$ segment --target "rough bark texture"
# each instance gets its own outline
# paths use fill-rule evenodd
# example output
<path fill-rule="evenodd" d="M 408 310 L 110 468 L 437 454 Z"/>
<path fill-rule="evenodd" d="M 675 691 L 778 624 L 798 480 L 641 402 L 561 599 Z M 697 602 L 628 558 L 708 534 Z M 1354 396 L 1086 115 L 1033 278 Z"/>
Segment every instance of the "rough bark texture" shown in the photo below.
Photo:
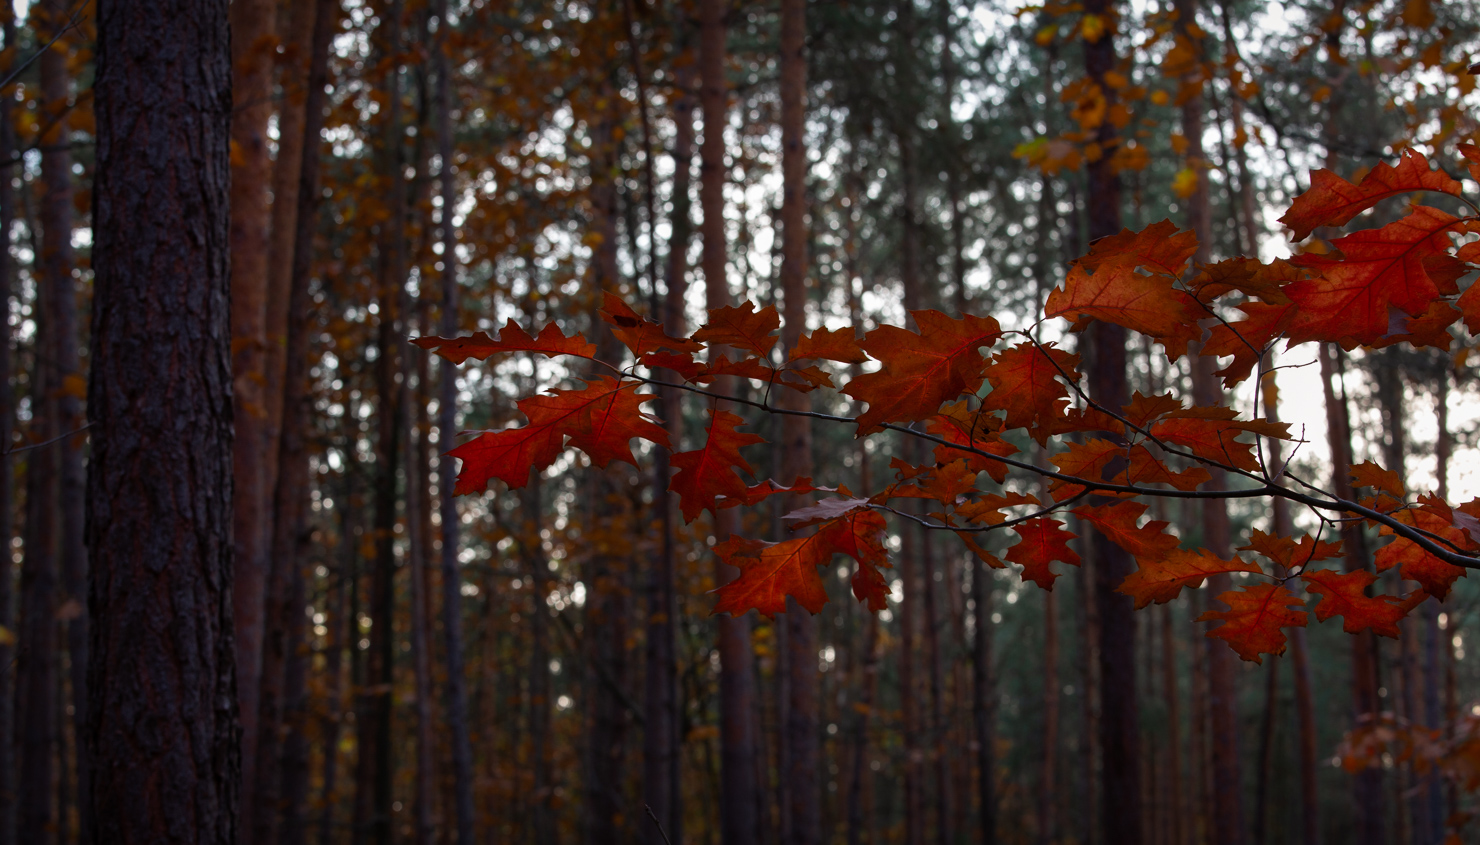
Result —
<path fill-rule="evenodd" d="M 95 285 L 88 409 L 93 447 L 86 492 L 91 627 L 87 737 L 94 755 L 89 812 L 96 842 L 234 845 L 240 765 L 231 610 L 232 558 L 232 424 L 228 204 L 231 89 L 227 12 L 225 0 L 113 0 L 99 5 L 96 83 L 97 163 L 93 212 Z"/>
<path fill-rule="evenodd" d="M 923 591 L 920 570 L 918 535 L 909 525 L 903 531 L 900 573 L 904 588 L 904 597 L 899 606 L 899 682 L 901 693 L 901 727 L 905 755 L 903 779 L 904 792 L 905 842 L 909 845 L 923 845 L 925 836 L 924 787 L 919 744 L 919 695 L 916 665 L 918 633 L 918 607 Z M 910 129 L 898 135 L 901 155 L 900 165 L 902 184 L 901 278 L 903 299 L 907 313 L 921 308 L 918 262 L 918 222 L 916 216 L 916 178 Z M 919 441 L 911 439 L 906 448 L 912 450 L 908 459 L 916 465 L 923 461 Z"/>
<path fill-rule="evenodd" d="M 1142 839 L 1139 734 L 1135 663 L 1135 627 L 1131 599 L 1114 591 L 1132 570 L 1129 555 L 1112 543 L 1097 537 L 1093 543 L 1095 592 L 1100 616 L 1099 649 L 1100 655 L 1101 737 L 1103 760 L 1103 832 L 1105 845 L 1139 845 Z M 1126 372 L 1126 330 L 1098 321 L 1085 333 L 1091 359 L 1088 378 L 1091 394 L 1103 405 L 1119 408 L 1129 400 Z M 1119 177 L 1107 156 L 1089 165 L 1088 192 L 1088 233 L 1091 241 L 1117 233 L 1121 227 Z M 1116 68 L 1114 38 L 1118 17 L 1115 0 L 1091 0 L 1084 5 L 1087 12 L 1103 17 L 1108 24 L 1104 36 L 1084 46 L 1084 59 L 1089 77 L 1103 90 L 1108 108 L 1116 100 L 1116 90 L 1105 83 L 1105 74 Z M 1117 132 L 1107 121 L 1098 128 L 1098 143 L 1108 149 Z"/>
<path fill-rule="evenodd" d="M 724 845 L 751 845 L 760 839 L 760 796 L 756 765 L 754 657 L 750 617 L 715 619 L 720 657 L 721 785 L 721 838 Z M 702 271 L 705 280 L 707 307 L 713 309 L 731 304 L 727 272 L 728 261 L 724 218 L 726 171 L 724 130 L 728 122 L 728 85 L 725 75 L 726 30 L 725 16 L 728 5 L 724 0 L 699 0 L 701 102 L 704 132 L 701 149 L 701 231 L 703 243 Z M 733 514 L 728 512 L 714 519 L 716 540 L 724 540 L 733 528 Z M 715 559 L 717 585 L 734 579 L 739 571 Z"/>
<path fill-rule="evenodd" d="M 240 714 L 244 743 L 241 803 L 243 843 L 257 840 L 253 825 L 269 817 L 271 811 L 257 812 L 259 704 L 270 560 L 272 491 L 268 455 L 276 452 L 276 443 L 268 439 L 266 375 L 267 254 L 270 213 L 268 189 L 272 171 L 267 132 L 272 109 L 276 0 L 235 0 L 230 6 L 233 108 L 231 138 L 235 153 L 232 160 L 230 201 L 231 307 L 235 437 L 233 454 L 235 574 L 232 590 Z"/>

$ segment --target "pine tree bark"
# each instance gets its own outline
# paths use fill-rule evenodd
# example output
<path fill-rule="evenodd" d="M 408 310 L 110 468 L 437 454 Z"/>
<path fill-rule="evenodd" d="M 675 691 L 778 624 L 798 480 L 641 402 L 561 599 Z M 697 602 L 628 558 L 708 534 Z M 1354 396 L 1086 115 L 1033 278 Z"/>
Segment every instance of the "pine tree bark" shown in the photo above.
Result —
<path fill-rule="evenodd" d="M 458 845 L 471 845 L 474 839 L 472 748 L 470 738 L 461 619 L 462 585 L 459 557 L 460 517 L 452 491 L 456 460 L 446 454 L 455 441 L 457 396 L 456 369 L 450 362 L 439 358 L 439 402 L 437 426 L 440 457 L 437 472 L 441 542 L 441 578 L 443 593 L 443 635 L 447 666 L 446 709 L 451 747 L 455 817 Z M 457 275 L 456 229 L 451 211 L 455 206 L 456 196 L 452 110 L 455 97 L 447 34 L 449 30 L 446 0 L 438 0 L 436 7 L 439 23 L 435 56 L 438 81 L 437 128 L 441 171 L 439 177 L 442 212 L 439 236 L 442 246 L 440 329 L 444 336 L 454 336 L 458 330 L 459 293 Z"/>
<path fill-rule="evenodd" d="M 755 661 L 751 637 L 751 618 L 720 617 L 715 620 L 720 657 L 721 835 L 722 845 L 752 845 L 760 840 L 760 786 L 756 766 L 757 744 L 753 711 L 756 706 Z M 725 73 L 727 3 L 723 0 L 699 0 L 701 104 L 704 130 L 701 147 L 701 235 L 703 243 L 702 271 L 705 282 L 707 309 L 731 305 L 723 192 L 727 180 L 724 131 L 728 124 L 729 88 Z M 714 518 L 714 535 L 721 542 L 734 530 L 734 515 L 728 511 Z M 729 583 L 739 572 L 715 558 L 715 583 Z"/>
<path fill-rule="evenodd" d="M 1102 803 L 1104 842 L 1108 845 L 1138 845 L 1142 840 L 1139 716 L 1136 694 L 1135 629 L 1131 600 L 1115 591 L 1131 569 L 1129 556 L 1114 544 L 1096 536 L 1093 543 L 1095 591 L 1100 618 L 1099 640 L 1101 699 L 1101 739 L 1103 759 Z M 1089 384 L 1091 393 L 1101 405 L 1118 408 L 1129 400 L 1126 372 L 1126 330 L 1098 321 L 1084 335 L 1090 351 Z M 1120 179 L 1108 155 L 1088 165 L 1088 226 L 1090 241 L 1117 233 L 1121 229 Z M 1089 79 L 1103 91 L 1108 109 L 1116 100 L 1116 90 L 1106 82 L 1105 75 L 1117 68 L 1114 36 L 1119 22 L 1116 0 L 1088 0 L 1085 12 L 1102 17 L 1107 26 L 1102 37 L 1084 44 L 1084 59 Z M 1096 139 L 1107 150 L 1117 135 L 1113 125 L 1106 121 L 1098 127 Z"/>
<path fill-rule="evenodd" d="M 88 408 L 93 448 L 86 490 L 86 542 L 91 553 L 88 742 L 93 754 L 88 812 L 96 842 L 235 845 L 240 762 L 230 593 L 232 581 L 232 428 L 229 253 L 229 145 L 231 69 L 225 0 L 120 0 L 99 6 L 95 91 L 97 138 L 93 215 L 95 284 Z"/>
<path fill-rule="evenodd" d="M 427 451 L 423 434 L 415 429 L 412 406 L 424 407 L 420 381 L 414 394 L 411 387 L 416 378 L 416 368 L 403 335 L 400 341 L 401 377 L 398 393 L 401 433 L 406 456 L 405 508 L 408 541 L 411 617 L 410 638 L 415 696 L 416 766 L 413 803 L 413 841 L 418 845 L 431 845 L 434 836 L 435 782 L 432 701 L 432 674 L 428 612 L 428 524 L 424 516 L 427 499 Z M 399 309 L 409 322 L 411 312 L 410 298 L 403 284 L 399 289 Z"/>
<path fill-rule="evenodd" d="M 231 210 L 231 250 L 234 440 L 233 455 L 235 574 L 231 592 L 236 633 L 239 708 L 244 742 L 241 803 L 243 844 L 258 841 L 253 825 L 271 816 L 272 809 L 258 810 L 259 708 L 270 560 L 272 491 L 267 455 L 276 453 L 276 443 L 268 440 L 266 374 L 267 262 L 270 214 L 268 189 L 272 168 L 267 132 L 273 109 L 274 28 L 277 3 L 273 0 L 237 0 L 230 5 L 233 88 Z"/>
<path fill-rule="evenodd" d="M 318 845 L 330 845 L 334 841 L 336 797 L 339 765 L 338 745 L 345 709 L 343 697 L 343 656 L 346 648 L 357 649 L 356 600 L 352 599 L 346 605 L 346 593 L 354 594 L 358 575 L 359 511 L 356 492 L 354 457 L 351 452 L 342 475 L 344 483 L 340 513 L 340 563 L 334 579 L 326 621 L 328 634 L 325 645 L 324 679 L 326 704 L 319 722 L 323 748 L 319 806 Z M 320 6 L 338 0 L 319 0 Z"/>

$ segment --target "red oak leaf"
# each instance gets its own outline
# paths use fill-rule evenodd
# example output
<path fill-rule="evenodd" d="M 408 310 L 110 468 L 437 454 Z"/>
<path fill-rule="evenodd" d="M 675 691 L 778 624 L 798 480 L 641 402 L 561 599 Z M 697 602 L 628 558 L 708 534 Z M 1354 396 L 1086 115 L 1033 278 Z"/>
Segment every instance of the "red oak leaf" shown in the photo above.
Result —
<path fill-rule="evenodd" d="M 686 338 L 674 338 L 666 334 L 661 325 L 642 317 L 635 312 L 619 297 L 609 292 L 604 292 L 603 306 L 600 313 L 604 321 L 611 325 L 613 335 L 631 350 L 634 356 L 640 359 L 649 352 L 664 348 L 677 352 L 699 352 L 704 348 L 702 344 Z"/>
<path fill-rule="evenodd" d="M 1382 468 L 1377 464 L 1370 461 L 1366 461 L 1350 467 L 1350 472 L 1354 486 L 1372 488 L 1400 499 L 1404 497 L 1406 493 L 1402 480 L 1396 472 Z"/>
<path fill-rule="evenodd" d="M 1261 663 L 1260 654 L 1280 655 L 1285 651 L 1287 640 L 1282 627 L 1304 627 L 1308 615 L 1302 610 L 1291 610 L 1291 606 L 1299 606 L 1303 603 L 1285 587 L 1276 585 L 1250 585 L 1241 590 L 1221 593 L 1216 599 L 1230 608 L 1226 611 L 1209 610 L 1198 617 L 1198 621 L 1223 621 L 1222 625 L 1208 632 L 1206 636 L 1225 640 L 1244 660 Z"/>
<path fill-rule="evenodd" d="M 999 484 L 1005 480 L 1008 466 L 978 453 L 985 452 L 994 455 L 1009 456 L 1019 452 L 1017 447 L 1001 438 L 996 428 L 1000 423 L 994 415 L 970 412 L 965 401 L 949 404 L 936 416 L 927 421 L 927 432 L 950 442 L 967 448 L 937 445 L 933 449 L 937 464 L 947 464 L 963 459 L 974 472 L 986 472 Z"/>
<path fill-rule="evenodd" d="M 694 333 L 692 339 L 713 345 L 724 345 L 747 351 L 765 360 L 778 339 L 774 334 L 780 325 L 780 318 L 774 306 L 766 306 L 756 311 L 753 303 L 746 302 L 738 306 L 726 306 L 708 311 L 709 322 Z"/>
<path fill-rule="evenodd" d="M 1268 345 L 1285 332 L 1296 311 L 1295 307 L 1289 303 L 1273 305 L 1254 301 L 1246 301 L 1237 307 L 1247 315 L 1248 319 L 1231 323 L 1220 323 L 1212 328 L 1208 339 L 1201 349 L 1201 354 L 1217 357 L 1232 357 L 1232 362 L 1216 373 L 1221 377 L 1226 388 L 1231 388 L 1249 377 Z"/>
<path fill-rule="evenodd" d="M 1442 171 L 1430 169 L 1427 159 L 1419 152 L 1407 148 L 1402 154 L 1396 167 L 1383 162 L 1378 164 L 1356 185 L 1325 169 L 1313 171 L 1310 189 L 1298 196 L 1279 221 L 1293 230 L 1293 241 L 1303 240 L 1316 228 L 1323 226 L 1342 226 L 1363 211 L 1390 197 L 1415 191 L 1435 191 L 1457 196 L 1462 194 L 1462 185 Z"/>
<path fill-rule="evenodd" d="M 1373 560 L 1378 573 L 1399 565 L 1401 578 L 1418 582 L 1426 592 L 1441 600 L 1445 599 L 1454 582 L 1467 574 L 1466 569 L 1448 563 L 1426 551 L 1416 543 L 1404 537 L 1394 537 L 1392 542 L 1377 550 Z M 1466 537 L 1459 528 L 1428 510 L 1400 511 L 1398 518 L 1408 522 L 1414 526 L 1449 541 L 1463 549 L 1468 545 Z M 1379 532 L 1385 535 L 1393 534 L 1392 528 L 1384 527 Z"/>
<path fill-rule="evenodd" d="M 1018 525 L 1012 528 L 1021 538 L 1019 542 L 1008 549 L 1005 555 L 1007 561 L 1023 566 L 1022 578 L 1026 581 L 1031 581 L 1050 591 L 1058 574 L 1050 569 L 1051 562 L 1059 561 L 1078 567 L 1082 561 L 1067 543 L 1078 536 L 1063 529 L 1064 523 L 1053 519 L 1037 518 Z"/>
<path fill-rule="evenodd" d="M 953 512 L 968 521 L 995 525 L 1003 522 L 1009 517 L 1003 509 L 1024 505 L 1041 505 L 1040 499 L 1032 495 L 1010 491 L 1004 494 L 989 494 L 977 500 L 958 504 Z"/>
<path fill-rule="evenodd" d="M 1153 425 L 1150 430 L 1153 437 L 1161 441 L 1186 448 L 1198 457 L 1252 472 L 1258 472 L 1259 464 L 1254 454 L 1254 444 L 1236 440 L 1238 436 L 1246 432 L 1278 439 L 1289 439 L 1288 424 L 1268 422 L 1264 420 L 1242 421 L 1231 419 L 1214 419 L 1191 416 L 1201 411 L 1229 411 L 1217 408 L 1203 409 L 1193 408 L 1181 413 L 1189 415 L 1164 420 Z"/>
<path fill-rule="evenodd" d="M 1116 235 L 1101 238 L 1092 243 L 1089 254 L 1078 259 L 1074 262 L 1090 270 L 1096 270 L 1105 263 L 1125 261 L 1174 278 L 1184 274 L 1199 246 L 1195 233 L 1189 230 L 1179 232 L 1177 225 L 1165 219 L 1138 231 L 1124 229 Z"/>
<path fill-rule="evenodd" d="M 1251 534 L 1250 543 L 1238 550 L 1243 551 L 1253 551 L 1277 563 L 1287 571 L 1299 571 L 1313 562 L 1339 557 L 1342 552 L 1341 541 L 1331 542 L 1319 541 L 1309 535 L 1302 535 L 1298 542 L 1292 538 L 1267 534 L 1256 529 Z"/>
<path fill-rule="evenodd" d="M 814 614 L 820 612 L 827 599 L 826 589 L 816 567 L 829 562 L 835 550 L 830 538 L 824 531 L 812 535 L 772 544 L 732 539 L 715 547 L 716 554 L 727 563 L 742 570 L 737 578 L 715 590 L 718 600 L 712 612 L 739 616 L 753 608 L 770 618 L 786 610 L 786 596 L 792 596 L 799 605 Z"/>
<path fill-rule="evenodd" d="M 583 390 L 554 390 L 550 394 L 524 398 L 516 404 L 529 420 L 527 425 L 484 434 L 451 450 L 449 454 L 463 461 L 454 490 L 457 495 L 482 491 L 493 477 L 501 479 L 514 489 L 526 485 L 530 470 L 549 466 L 565 448 L 565 438 L 569 435 L 571 445 L 584 450 L 596 466 L 603 467 L 615 459 L 636 465 L 628 441 L 636 436 L 667 446 L 667 431 L 644 417 L 640 410 L 641 404 L 657 399 L 656 395 L 635 393 L 640 384 L 603 376 L 592 379 Z"/>
<path fill-rule="evenodd" d="M 787 360 L 820 359 L 853 364 L 860 364 L 868 361 L 868 356 L 859 345 L 853 329 L 850 327 L 836 330 L 818 329 L 810 335 L 804 335 L 800 337 L 796 346 L 789 353 Z"/>
<path fill-rule="evenodd" d="M 1141 265 L 1132 259 L 1106 261 L 1092 273 L 1087 272 L 1083 263 L 1077 263 L 1071 268 L 1064 285 L 1050 293 L 1044 315 L 1051 317 L 1063 316 L 1081 326 L 1090 318 L 1114 324 L 1151 337 L 1163 345 L 1169 358 L 1176 358 L 1185 353 L 1188 343 L 1199 338 L 1202 332 L 1197 325 L 1201 310 L 1191 296 L 1175 287 L 1176 277 L 1157 273 L 1148 275 L 1137 271 Z"/>
<path fill-rule="evenodd" d="M 1042 346 L 1032 343 L 1023 343 L 995 354 L 992 362 L 983 372 L 993 389 L 982 401 L 983 409 L 1005 411 L 1005 428 L 1025 428 L 1041 444 L 1045 444 L 1052 431 L 1053 422 L 1063 417 L 1068 404 L 1068 392 L 1061 379 L 1065 373 L 1074 378 L 1080 361 L 1080 356 L 1055 348 L 1052 343 Z"/>
<path fill-rule="evenodd" d="M 592 359 L 597 349 L 578 334 L 567 338 L 555 324 L 548 324 L 533 338 L 510 318 L 496 340 L 484 332 L 457 338 L 427 337 L 414 338 L 410 341 L 421 348 L 431 350 L 454 364 L 462 365 L 469 357 L 481 360 L 499 352 L 526 351 L 549 356 L 568 355 Z"/>
<path fill-rule="evenodd" d="M 942 404 L 978 389 L 981 384 L 984 359 L 978 348 L 993 345 L 1000 336 L 1000 326 L 995 319 L 970 316 L 954 320 L 937 310 L 911 312 L 921 333 L 890 326 L 882 326 L 868 333 L 860 346 L 883 364 L 880 371 L 855 377 L 842 392 L 869 404 L 867 410 L 858 417 L 858 436 L 881 430 L 883 423 L 922 420 L 937 413 Z"/>
<path fill-rule="evenodd" d="M 822 530 L 836 551 L 852 557 L 859 565 L 852 579 L 852 588 L 857 600 L 866 602 L 870 611 L 883 610 L 887 605 L 889 590 L 880 568 L 892 568 L 887 555 L 887 525 L 883 515 L 873 510 L 853 510 L 827 524 Z"/>
<path fill-rule="evenodd" d="M 1163 532 L 1168 525 L 1166 521 L 1152 521 L 1143 526 L 1138 526 L 1138 518 L 1145 513 L 1147 506 L 1141 503 L 1128 501 L 1109 505 L 1083 506 L 1074 509 L 1072 513 L 1091 523 L 1100 533 L 1140 561 L 1144 559 L 1162 559 L 1179 545 L 1177 538 Z"/>
<path fill-rule="evenodd" d="M 1390 309 L 1396 308 L 1415 318 L 1424 313 L 1439 295 L 1458 293 L 1454 285 L 1432 275 L 1425 260 L 1445 253 L 1451 245 L 1448 233 L 1462 221 L 1438 209 L 1419 205 L 1407 217 L 1379 229 L 1360 231 L 1332 242 L 1340 255 L 1299 254 L 1292 262 L 1315 271 L 1319 277 L 1290 283 L 1285 290 L 1298 308 L 1287 329 L 1291 342 L 1340 342 L 1348 346 L 1375 344 L 1388 334 L 1391 323 Z"/>
<path fill-rule="evenodd" d="M 1184 587 L 1198 588 L 1206 578 L 1215 574 L 1237 572 L 1261 573 L 1260 568 L 1237 557 L 1225 561 L 1204 548 L 1193 551 L 1177 548 L 1161 558 L 1138 558 L 1138 569 L 1125 578 L 1116 591 L 1134 598 L 1136 608 L 1140 609 L 1153 602 L 1163 604 L 1176 598 Z"/>
<path fill-rule="evenodd" d="M 1397 639 L 1401 631 L 1397 624 L 1411 608 L 1401 598 L 1389 595 L 1369 596 L 1364 592 L 1376 579 L 1377 575 L 1365 570 L 1342 573 L 1327 568 L 1306 573 L 1302 577 L 1309 591 L 1323 598 L 1313 609 L 1317 619 L 1322 622 L 1334 615 L 1342 615 L 1344 632 L 1354 634 L 1370 627 L 1377 634 Z"/>
<path fill-rule="evenodd" d="M 704 508 L 714 513 L 721 507 L 716 500 L 722 498 L 741 501 L 750 490 L 737 470 L 753 475 L 753 467 L 739 454 L 742 447 L 763 442 L 763 438 L 755 434 L 738 432 L 737 427 L 746 421 L 731 412 L 711 410 L 704 448 L 672 455 L 670 463 L 676 470 L 669 488 L 680 496 L 680 508 L 686 522 L 692 522 Z"/>

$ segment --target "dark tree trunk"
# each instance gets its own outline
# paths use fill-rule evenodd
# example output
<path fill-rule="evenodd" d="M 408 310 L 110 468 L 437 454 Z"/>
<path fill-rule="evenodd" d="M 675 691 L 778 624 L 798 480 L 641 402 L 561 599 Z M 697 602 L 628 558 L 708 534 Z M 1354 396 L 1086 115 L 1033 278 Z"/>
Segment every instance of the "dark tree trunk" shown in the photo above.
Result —
<path fill-rule="evenodd" d="M 723 845 L 752 845 L 760 840 L 760 792 L 756 766 L 757 744 L 753 712 L 756 705 L 755 668 L 750 617 L 715 619 L 720 657 L 721 827 Z M 723 191 L 727 180 L 724 129 L 728 122 L 728 86 L 725 75 L 726 47 L 726 0 L 700 0 L 700 47 L 699 56 L 704 134 L 701 149 L 702 272 L 705 280 L 707 307 L 712 309 L 730 305 Z M 714 518 L 716 541 L 725 540 L 734 525 L 732 512 Z M 722 585 L 733 579 L 739 571 L 715 559 L 715 582 Z"/>
<path fill-rule="evenodd" d="M 320 723 L 320 733 L 323 746 L 323 766 L 320 781 L 320 816 L 318 824 L 318 845 L 330 845 L 334 841 L 336 797 L 339 765 L 338 743 L 345 709 L 342 691 L 343 655 L 346 648 L 357 649 L 357 596 L 353 596 L 346 608 L 346 592 L 353 592 L 358 575 L 359 509 L 356 492 L 354 459 L 351 451 L 343 474 L 344 488 L 340 513 L 340 544 L 341 562 L 335 575 L 326 622 L 328 628 L 324 669 L 326 705 Z M 337 0 L 319 0 L 320 6 Z"/>
<path fill-rule="evenodd" d="M 46 187 L 40 201 L 41 247 L 39 261 L 41 296 L 49 300 L 53 329 L 48 340 L 53 364 L 57 437 L 81 430 L 84 419 L 77 391 L 71 387 L 80 380 L 78 319 L 72 243 L 73 217 L 72 157 L 67 144 L 72 80 L 68 65 L 70 50 L 58 48 L 64 41 L 40 55 L 40 94 L 52 128 L 43 136 L 42 177 Z M 68 436 L 53 447 L 59 451 L 58 505 L 59 513 L 57 548 L 61 591 L 57 615 L 64 623 L 75 737 L 85 734 L 87 679 L 86 551 L 83 544 L 83 507 L 84 501 L 83 436 Z M 46 25 L 38 29 L 38 38 L 50 39 L 68 24 L 68 4 L 59 0 L 48 0 L 39 12 Z M 75 758 L 79 807 L 87 805 L 88 748 L 77 742 Z M 85 813 L 79 815 L 79 838 L 88 840 L 88 819 Z M 70 784 L 68 767 L 63 754 L 59 781 L 64 788 Z M 65 836 L 69 826 L 65 806 L 58 820 L 60 835 Z"/>
<path fill-rule="evenodd" d="M 15 845 L 17 812 L 15 756 L 15 649 L 12 643 L 0 643 L 0 845 Z M 9 452 L 13 448 L 15 398 L 12 383 L 11 345 L 13 338 L 8 318 L 0 326 L 0 536 L 8 549 L 15 531 L 14 516 L 15 501 L 14 466 Z M 15 278 L 15 267 L 10 251 L 10 235 L 15 214 L 14 165 L 0 165 L 0 313 L 8 315 Z M 0 554 L 0 627 L 16 631 L 13 554 Z M 12 101 L 0 97 L 0 161 L 9 162 L 15 155 L 15 132 Z M 4 64 L 6 74 L 15 63 L 16 28 L 13 10 L 0 10 L 3 22 L 4 45 L 12 59 Z"/>
<path fill-rule="evenodd" d="M 783 199 L 781 211 L 782 247 L 780 282 L 783 294 L 784 314 L 781 339 L 784 349 L 792 350 L 806 327 L 807 228 L 806 151 L 804 141 L 806 99 L 805 0 L 781 0 L 780 50 Z M 822 839 L 819 726 L 817 621 L 790 598 L 785 619 L 788 641 L 789 703 L 783 741 L 787 744 L 789 768 L 782 775 L 790 808 L 790 834 L 785 845 L 819 845 Z M 812 436 L 810 418 L 790 414 L 781 421 L 782 482 L 812 474 Z M 778 400 L 791 410 L 811 410 L 810 398 L 795 391 L 782 390 Z M 788 497 L 793 507 L 804 505 L 806 497 Z"/>
<path fill-rule="evenodd" d="M 995 693 L 993 673 L 991 606 L 992 602 L 991 575 L 985 562 L 977 558 L 973 578 L 973 596 L 975 604 L 975 639 L 973 651 L 973 717 L 977 747 L 978 788 L 980 839 L 982 845 L 994 845 L 997 841 L 997 803 L 995 777 Z"/>
<path fill-rule="evenodd" d="M 99 6 L 96 82 L 97 160 L 93 213 L 95 285 L 88 409 L 93 447 L 86 492 L 91 619 L 87 742 L 93 753 L 88 809 L 97 842 L 235 845 L 240 764 L 231 609 L 232 559 L 232 425 L 228 205 L 231 64 L 225 1 L 116 0 Z"/>
<path fill-rule="evenodd" d="M 234 150 L 230 198 L 231 279 L 235 441 L 233 463 L 235 572 L 232 594 L 236 639 L 237 680 L 243 739 L 241 810 L 243 845 L 260 841 L 271 828 L 276 808 L 257 803 L 262 782 L 277 783 L 276 760 L 260 760 L 259 748 L 275 752 L 279 744 L 259 742 L 259 707 L 264 641 L 267 637 L 272 509 L 271 465 L 278 443 L 269 441 L 265 368 L 266 359 L 267 265 L 270 213 L 268 188 L 273 169 L 267 129 L 273 110 L 275 0 L 234 0 L 230 7 L 233 89 L 232 141 Z M 280 680 L 273 690 L 267 731 L 277 731 L 281 688 Z"/>
<path fill-rule="evenodd" d="M 439 361 L 438 445 L 441 455 L 437 470 L 441 540 L 441 578 L 443 594 L 443 630 L 447 667 L 446 712 L 450 734 L 457 845 L 471 845 L 474 835 L 472 784 L 473 775 L 461 622 L 461 579 L 459 559 L 459 513 L 452 491 L 456 460 L 446 454 L 456 440 L 456 368 L 444 359 Z M 437 129 L 441 167 L 439 186 L 443 206 L 439 236 L 443 246 L 442 260 L 440 329 L 444 336 L 454 336 L 458 329 L 459 295 L 457 277 L 456 236 L 451 210 L 456 204 L 452 111 L 454 99 L 451 58 L 448 54 L 446 0 L 438 0 L 437 9 L 439 20 L 436 57 L 438 84 Z"/>
<path fill-rule="evenodd" d="M 1102 826 L 1106 845 L 1139 845 L 1142 840 L 1139 722 L 1135 670 L 1135 628 L 1131 599 L 1114 591 L 1132 569 L 1128 553 L 1098 536 L 1093 544 L 1095 585 L 1100 621 L 1101 738 L 1103 758 Z M 1120 407 L 1129 400 L 1126 372 L 1126 330 L 1108 323 L 1097 322 L 1084 334 L 1090 351 L 1089 386 L 1094 399 L 1109 407 Z M 1090 241 L 1118 233 L 1121 227 L 1119 177 L 1108 155 L 1089 165 L 1088 192 L 1088 226 Z M 1116 67 L 1114 36 L 1119 21 L 1115 0 L 1088 0 L 1084 10 L 1107 21 L 1105 36 L 1084 45 L 1084 58 L 1089 78 L 1103 90 L 1108 108 L 1116 100 L 1115 89 L 1106 84 L 1105 75 Z M 1116 138 L 1115 127 L 1107 121 L 1098 126 L 1097 141 L 1107 149 Z"/>

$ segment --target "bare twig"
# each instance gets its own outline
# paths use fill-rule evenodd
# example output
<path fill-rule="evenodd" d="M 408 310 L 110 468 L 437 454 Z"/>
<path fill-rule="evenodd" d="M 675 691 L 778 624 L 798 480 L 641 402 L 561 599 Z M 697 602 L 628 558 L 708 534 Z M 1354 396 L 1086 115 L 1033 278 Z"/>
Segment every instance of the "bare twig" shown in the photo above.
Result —
<path fill-rule="evenodd" d="M 90 422 L 77 429 L 49 439 L 44 441 L 26 445 L 13 447 L 5 451 L 4 455 L 6 456 L 44 447 L 61 441 L 83 432 L 91 427 L 92 423 Z"/>

